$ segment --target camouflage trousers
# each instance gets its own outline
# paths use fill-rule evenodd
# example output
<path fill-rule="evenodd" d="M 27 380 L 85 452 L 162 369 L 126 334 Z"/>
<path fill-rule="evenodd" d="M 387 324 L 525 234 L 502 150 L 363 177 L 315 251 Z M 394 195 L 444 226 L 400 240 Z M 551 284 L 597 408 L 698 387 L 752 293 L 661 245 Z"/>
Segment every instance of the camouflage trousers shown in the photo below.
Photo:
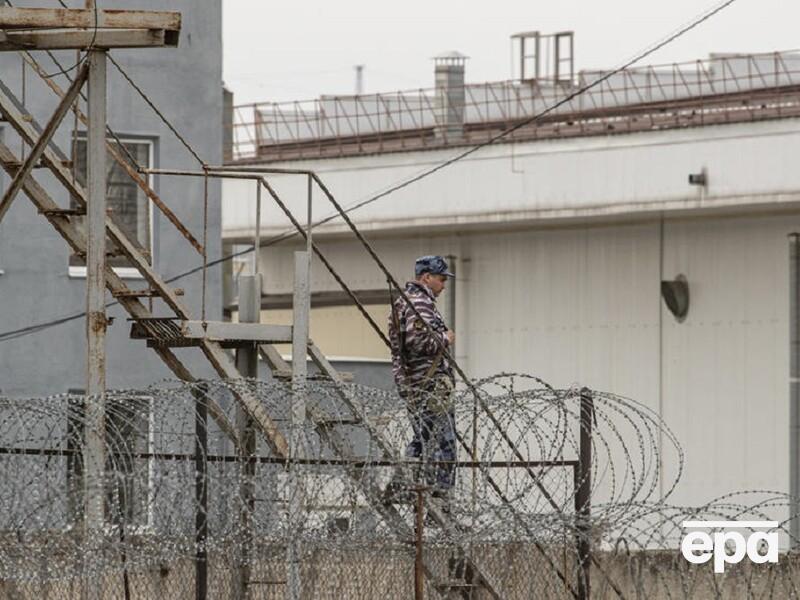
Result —
<path fill-rule="evenodd" d="M 442 378 L 436 381 L 429 392 L 420 394 L 416 401 L 408 404 L 409 416 L 413 431 L 413 437 L 406 450 L 406 458 L 422 458 L 422 474 L 425 484 L 439 491 L 447 491 L 455 484 L 455 464 L 429 464 L 441 461 L 453 462 L 457 460 L 457 445 L 454 410 L 452 404 L 453 387 L 448 379 Z"/>

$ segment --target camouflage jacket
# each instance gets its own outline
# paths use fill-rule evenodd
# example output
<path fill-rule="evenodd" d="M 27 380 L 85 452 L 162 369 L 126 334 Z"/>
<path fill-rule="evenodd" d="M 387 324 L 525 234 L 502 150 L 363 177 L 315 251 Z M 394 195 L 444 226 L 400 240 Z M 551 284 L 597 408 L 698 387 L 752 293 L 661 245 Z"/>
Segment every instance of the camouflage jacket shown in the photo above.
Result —
<path fill-rule="evenodd" d="M 393 372 L 395 382 L 402 396 L 407 389 L 423 386 L 423 389 L 431 387 L 431 382 L 443 374 L 452 382 L 454 378 L 451 364 L 445 356 L 441 357 L 435 370 L 428 381 L 424 381 L 426 374 L 441 352 L 442 347 L 449 349 L 449 341 L 446 334 L 448 329 L 435 303 L 435 297 L 428 287 L 415 281 L 406 283 L 405 292 L 417 312 L 430 327 L 429 331 L 401 295 L 396 298 L 389 319 L 389 336 L 391 344 Z"/>

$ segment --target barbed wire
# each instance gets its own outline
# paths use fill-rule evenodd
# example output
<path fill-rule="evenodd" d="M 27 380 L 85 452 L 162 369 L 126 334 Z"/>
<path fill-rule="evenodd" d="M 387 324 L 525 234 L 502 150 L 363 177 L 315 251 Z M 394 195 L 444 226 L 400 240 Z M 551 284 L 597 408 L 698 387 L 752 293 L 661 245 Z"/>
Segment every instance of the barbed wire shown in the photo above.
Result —
<path fill-rule="evenodd" d="M 168 570 L 175 590 L 191 585 L 200 547 L 220 574 L 248 568 L 250 580 L 285 581 L 290 550 L 302 566 L 300 578 L 311 597 L 379 598 L 387 580 L 409 591 L 408 567 L 412 564 L 416 493 L 423 494 L 427 512 L 447 507 L 446 521 L 429 523 L 424 532 L 426 564 L 432 572 L 448 573 L 455 556 L 465 557 L 508 598 L 525 597 L 525 589 L 549 590 L 541 597 L 571 597 L 581 575 L 576 540 L 591 538 L 594 587 L 616 597 L 654 597 L 656 589 L 668 590 L 671 597 L 695 598 L 699 585 L 715 598 L 726 591 L 710 570 L 690 569 L 678 552 L 684 519 L 776 519 L 784 548 L 792 544 L 789 524 L 795 504 L 784 492 L 754 491 L 732 493 L 696 507 L 669 503 L 683 472 L 684 455 L 676 436 L 650 407 L 625 397 L 596 391 L 555 389 L 529 374 L 503 374 L 473 382 L 493 418 L 475 409 L 475 394 L 467 390 L 455 393 L 453 416 L 462 439 L 473 440 L 470 453 L 461 452 L 455 464 L 457 476 L 445 504 L 420 487 L 426 470 L 447 461 L 406 458 L 403 452 L 412 435 L 406 404 L 396 393 L 353 384 L 313 381 L 301 389 L 276 381 L 161 383 L 144 389 L 110 391 L 105 397 L 105 424 L 98 426 L 86 407 L 100 399 L 67 394 L 31 399 L 0 398 L 0 583 L 18 586 L 55 586 L 92 577 L 109 580 L 109 590 L 142 585 L 146 574 Z M 214 422 L 198 431 L 198 419 L 211 403 L 232 422 L 243 423 L 235 398 L 244 392 L 256 397 L 292 445 L 291 458 L 274 455 L 262 435 L 256 435 L 255 453 L 242 456 Z M 736 570 L 737 589 L 760 590 L 766 585 L 793 587 L 798 582 L 794 557 L 787 555 L 782 568 L 760 565 L 762 572 Z M 591 513 L 581 514 L 575 499 L 582 482 L 578 461 L 587 426 L 591 428 L 592 469 L 583 475 L 591 480 Z M 101 481 L 93 481 L 83 464 L 89 437 L 103 440 L 105 466 Z M 105 514 L 103 527 L 87 528 L 83 508 L 88 495 L 101 488 Z M 314 419 L 292 424 L 293 405 L 300 397 Z M 400 472 L 407 486 L 388 500 L 384 493 Z M 197 515 L 207 522 L 207 533 L 198 541 Z M 587 396 L 592 400 L 592 418 L 585 414 Z M 408 597 L 395 591 L 383 597 Z M 206 502 L 195 492 L 206 489 Z"/>

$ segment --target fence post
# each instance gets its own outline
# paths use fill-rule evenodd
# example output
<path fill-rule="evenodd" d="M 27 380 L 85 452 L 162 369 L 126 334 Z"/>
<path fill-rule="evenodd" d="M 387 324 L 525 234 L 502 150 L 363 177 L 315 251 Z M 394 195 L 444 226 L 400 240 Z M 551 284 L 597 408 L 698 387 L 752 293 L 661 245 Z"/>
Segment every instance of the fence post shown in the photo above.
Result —
<path fill-rule="evenodd" d="M 239 519 L 242 536 L 242 551 L 239 560 L 237 592 L 239 598 L 248 598 L 253 556 L 253 515 L 255 511 L 255 489 L 257 444 L 253 419 L 238 405 L 235 414 L 237 433 L 242 441 L 242 447 L 239 453 L 240 496 L 242 503 Z M 239 323 L 260 323 L 261 289 L 261 275 L 256 273 L 252 275 L 242 275 L 238 277 L 239 300 Z M 250 379 L 258 379 L 258 350 L 256 346 L 236 348 L 236 361 L 237 369 L 243 377 Z M 258 256 L 254 258 L 257 264 Z"/>
<path fill-rule="evenodd" d="M 423 553 L 424 512 L 424 493 L 426 489 L 424 486 L 418 486 L 414 488 L 416 493 L 415 514 L 415 566 L 414 570 L 415 580 L 415 600 L 424 600 L 424 576 Z"/>
<path fill-rule="evenodd" d="M 577 467 L 574 471 L 575 475 L 575 497 L 576 541 L 578 564 L 577 574 L 578 578 L 578 600 L 589 600 L 591 591 L 590 580 L 591 556 L 591 480 L 592 458 L 592 431 L 594 411 L 592 393 L 585 387 L 580 390 L 580 422 L 579 445 L 579 459 Z"/>
<path fill-rule="evenodd" d="M 195 542 L 196 546 L 195 563 L 195 600 L 207 600 L 207 552 L 206 548 L 207 532 L 207 511 L 208 497 L 207 474 L 207 407 L 206 400 L 207 386 L 204 383 L 196 394 L 195 427 Z"/>
<path fill-rule="evenodd" d="M 789 461 L 790 520 L 791 548 L 796 551 L 800 545 L 800 470 L 800 411 L 800 233 L 791 233 L 789 237 L 790 246 L 789 261 L 790 270 L 789 275 L 789 296 L 790 315 L 789 320 L 790 354 L 789 377 L 790 426 L 789 433 L 790 452 Z"/>
<path fill-rule="evenodd" d="M 300 600 L 302 596 L 301 565 L 300 544 L 296 537 L 303 526 L 304 488 L 304 472 L 290 462 L 295 459 L 302 459 L 304 455 L 304 426 L 306 419 L 306 399 L 308 392 L 308 368 L 307 364 L 310 320 L 310 293 L 311 252 L 294 252 L 295 271 L 293 303 L 292 354 L 292 392 L 290 409 L 291 433 L 289 442 L 288 487 L 288 500 L 287 517 L 289 528 L 289 536 L 287 540 L 287 573 L 286 600 Z M 306 240 L 310 247 L 311 234 L 310 224 Z M 311 183 L 309 179 L 309 216 L 310 214 Z"/>

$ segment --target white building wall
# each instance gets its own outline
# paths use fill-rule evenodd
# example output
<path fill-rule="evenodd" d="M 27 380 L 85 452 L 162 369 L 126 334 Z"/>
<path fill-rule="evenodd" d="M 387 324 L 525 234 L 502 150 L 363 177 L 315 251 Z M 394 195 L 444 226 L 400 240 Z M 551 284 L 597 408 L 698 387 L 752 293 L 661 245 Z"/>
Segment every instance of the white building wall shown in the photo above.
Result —
<path fill-rule="evenodd" d="M 660 413 L 681 444 L 686 456 L 680 483 L 671 502 L 697 504 L 731 491 L 746 489 L 788 490 L 789 455 L 788 434 L 789 291 L 788 286 L 788 232 L 800 230 L 800 211 L 781 215 L 666 219 L 663 226 L 663 256 L 660 220 L 636 223 L 431 236 L 427 235 L 373 239 L 374 247 L 400 281 L 408 278 L 415 257 L 428 252 L 457 255 L 457 358 L 470 377 L 478 378 L 501 372 L 532 373 L 559 388 L 579 384 L 629 397 Z M 355 289 L 380 289 L 386 281 L 353 240 L 328 240 L 319 245 Z M 687 319 L 678 324 L 661 299 L 662 263 L 664 280 L 683 273 L 689 280 L 691 303 Z M 279 272 L 289 264 L 290 247 L 278 247 L 262 250 L 266 292 L 283 293 L 292 288 L 289 273 Z M 334 290 L 337 284 L 315 263 L 314 290 Z M 664 466 L 668 485 L 679 465 L 671 457 Z"/>
<path fill-rule="evenodd" d="M 685 501 L 737 489 L 772 489 L 788 491 L 789 455 L 789 344 L 788 233 L 800 230 L 800 214 L 767 217 L 679 221 L 665 227 L 665 273 L 668 278 L 682 271 L 690 281 L 691 305 L 686 321 L 678 324 L 668 314 L 664 319 L 664 418 L 683 442 L 686 453 L 685 473 L 676 500 Z"/>
<path fill-rule="evenodd" d="M 471 377 L 514 371 L 532 373 L 561 388 L 575 383 L 628 396 L 661 413 L 686 452 L 681 482 L 670 501 L 697 504 L 732 491 L 748 489 L 788 490 L 789 456 L 789 347 L 788 232 L 800 230 L 800 172 L 791 165 L 800 150 L 800 120 L 780 121 L 491 147 L 352 214 L 397 279 L 407 279 L 416 256 L 432 253 L 457 255 L 457 358 Z M 443 153 L 419 152 L 282 165 L 315 168 L 345 207 L 443 159 Z M 356 242 L 341 236 L 341 223 L 319 228 L 317 241 L 353 289 L 383 289 L 387 282 Z M 291 291 L 290 246 L 280 245 L 261 250 L 267 294 Z M 678 324 L 660 299 L 659 282 L 682 273 L 690 280 L 691 304 L 687 320 Z M 254 225 L 235 184 L 226 187 L 225 236 L 235 239 Z M 276 184 L 304 217 L 304 181 L 276 180 Z M 317 291 L 338 289 L 316 263 L 313 287 Z M 267 232 L 285 231 L 285 223 L 268 210 L 262 224 Z M 687 175 L 707 169 L 708 190 L 688 185 Z M 667 483 L 679 467 L 675 460 L 665 462 Z M 320 215 L 331 213 L 315 203 Z"/>
<path fill-rule="evenodd" d="M 800 170 L 793 168 L 794 157 L 800 154 L 800 119 L 781 120 L 589 138 L 578 138 L 489 146 L 430 176 L 351 213 L 351 218 L 363 231 L 390 231 L 498 226 L 553 222 L 577 218 L 610 218 L 666 210 L 713 210 L 721 207 L 796 202 L 800 200 Z M 281 167 L 314 169 L 343 206 L 350 207 L 463 151 L 456 148 L 445 151 L 428 151 L 285 163 Z M 224 185 L 224 237 L 251 239 L 254 232 L 255 190 L 253 182 L 228 180 Z M 305 176 L 270 176 L 270 183 L 303 223 L 306 218 L 306 180 Z M 281 211 L 265 196 L 262 226 L 265 237 L 284 232 L 290 225 Z M 319 217 L 331 215 L 334 210 L 319 191 L 315 193 L 314 214 Z M 707 169 L 708 188 L 688 185 L 688 175 Z M 346 231 L 340 219 L 320 227 L 319 233 Z"/>

